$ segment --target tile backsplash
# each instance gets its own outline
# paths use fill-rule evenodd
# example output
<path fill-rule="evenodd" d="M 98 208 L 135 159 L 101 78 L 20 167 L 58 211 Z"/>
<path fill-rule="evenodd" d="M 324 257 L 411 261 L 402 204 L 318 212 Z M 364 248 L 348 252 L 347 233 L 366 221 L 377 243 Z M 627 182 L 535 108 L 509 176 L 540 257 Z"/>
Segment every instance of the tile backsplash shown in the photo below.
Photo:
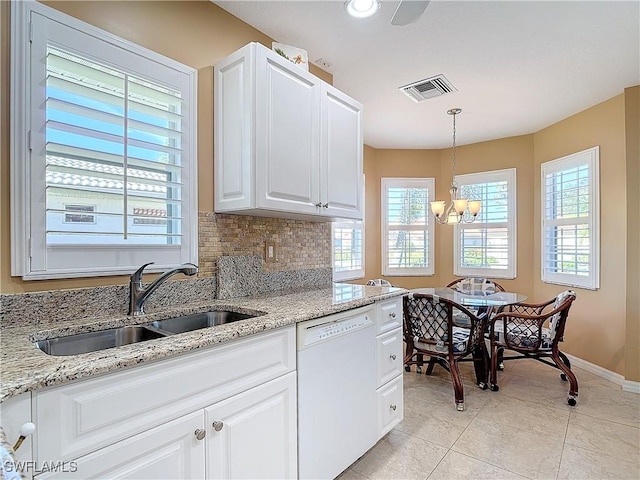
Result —
<path fill-rule="evenodd" d="M 197 278 L 178 279 L 167 282 L 150 296 L 144 310 L 149 313 L 185 302 L 206 302 L 218 298 L 222 299 L 277 291 L 328 287 L 332 281 L 331 258 L 331 223 L 199 212 L 199 273 Z M 48 322 L 72 318 L 96 318 L 109 316 L 126 315 L 128 307 L 128 284 L 16 294 L 0 295 L 0 326 L 4 327 L 18 324 Z M 266 240 L 276 245 L 277 261 L 268 263 L 262 261 Z"/>
<path fill-rule="evenodd" d="M 199 264 L 201 275 L 212 275 L 217 273 L 217 258 L 224 255 L 263 257 L 265 242 L 270 241 L 275 243 L 278 261 L 263 264 L 263 272 L 295 271 L 306 269 L 331 268 L 331 223 L 249 216 L 242 215 L 216 214 L 209 212 L 199 212 Z"/>

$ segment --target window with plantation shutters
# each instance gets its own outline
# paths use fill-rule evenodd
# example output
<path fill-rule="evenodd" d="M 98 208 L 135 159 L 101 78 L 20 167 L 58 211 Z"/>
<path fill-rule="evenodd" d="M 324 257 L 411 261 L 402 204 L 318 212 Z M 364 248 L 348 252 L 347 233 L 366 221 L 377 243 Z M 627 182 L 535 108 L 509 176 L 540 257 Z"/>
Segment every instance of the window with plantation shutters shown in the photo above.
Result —
<path fill-rule="evenodd" d="M 434 178 L 382 178 L 382 274 L 388 276 L 412 276 L 433 275 L 434 271 L 434 222 L 430 214 L 429 206 L 434 197 L 435 185 Z"/>
<path fill-rule="evenodd" d="M 195 135 L 195 95 L 196 73 L 193 69 L 104 32 L 35 2 L 17 3 L 13 17 L 16 45 L 27 44 L 27 49 L 15 48 L 12 54 L 12 64 L 24 82 L 13 82 L 15 96 L 11 111 L 15 121 L 13 153 L 14 183 L 12 198 L 17 202 L 13 214 L 15 251 L 12 271 L 26 279 L 55 278 L 130 273 L 143 263 L 155 262 L 156 271 L 185 262 L 197 263 L 197 227 Z"/>
<path fill-rule="evenodd" d="M 454 274 L 458 276 L 497 278 L 515 278 L 517 258 L 516 249 L 516 169 L 511 169 L 500 170 L 462 175 L 456 177 L 460 193 L 460 197 L 482 201 L 482 207 L 475 221 L 471 223 L 460 223 L 455 226 L 454 243 Z"/>
<path fill-rule="evenodd" d="M 593 289 L 599 288 L 599 146 L 542 164 L 542 259 L 541 259 L 543 282 Z"/>
<path fill-rule="evenodd" d="M 332 222 L 333 252 L 333 281 L 339 281 L 351 280 L 364 277 L 364 230 L 362 221 Z"/>

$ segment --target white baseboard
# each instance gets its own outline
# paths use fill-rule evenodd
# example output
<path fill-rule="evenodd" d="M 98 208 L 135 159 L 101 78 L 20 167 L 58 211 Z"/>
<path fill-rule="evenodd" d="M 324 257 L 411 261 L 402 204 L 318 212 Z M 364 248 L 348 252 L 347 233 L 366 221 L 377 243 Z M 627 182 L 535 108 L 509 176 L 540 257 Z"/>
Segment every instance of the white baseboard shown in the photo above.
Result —
<path fill-rule="evenodd" d="M 631 392 L 633 393 L 640 394 L 640 382 L 626 380 L 623 382 L 622 389 L 625 391 Z"/>
<path fill-rule="evenodd" d="M 596 375 L 615 384 L 620 385 L 624 391 L 640 394 L 640 382 L 627 380 L 621 375 L 589 362 L 569 354 L 566 354 L 572 365 L 580 368 Z"/>

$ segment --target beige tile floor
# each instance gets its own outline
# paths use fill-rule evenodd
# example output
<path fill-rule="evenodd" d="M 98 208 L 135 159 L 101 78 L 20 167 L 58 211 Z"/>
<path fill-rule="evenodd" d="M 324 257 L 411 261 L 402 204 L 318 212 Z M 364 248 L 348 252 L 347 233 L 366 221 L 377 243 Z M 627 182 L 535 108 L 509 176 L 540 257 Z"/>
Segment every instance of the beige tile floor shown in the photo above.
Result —
<path fill-rule="evenodd" d="M 420 479 L 424 480 L 493 479 L 640 479 L 640 395 L 623 391 L 621 387 L 578 368 L 574 368 L 579 384 L 578 406 L 572 408 L 566 404 L 568 383 L 560 380 L 558 371 L 533 360 L 506 361 L 506 370 L 498 375 L 499 392 L 483 391 L 475 386 L 472 368 L 467 362 L 461 368 L 464 377 L 466 411 L 457 412 L 454 405 L 453 390 L 448 373 L 436 365 L 433 375 L 416 374 L 415 369 L 404 374 L 404 421 L 343 473 L 338 480 L 367 479 Z"/>

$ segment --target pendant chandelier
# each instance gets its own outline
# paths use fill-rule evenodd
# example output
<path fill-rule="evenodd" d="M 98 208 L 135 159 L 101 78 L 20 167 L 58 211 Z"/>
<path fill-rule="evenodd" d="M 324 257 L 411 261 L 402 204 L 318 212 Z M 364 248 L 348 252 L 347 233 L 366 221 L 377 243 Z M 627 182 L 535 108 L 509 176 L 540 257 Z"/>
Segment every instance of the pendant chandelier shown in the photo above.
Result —
<path fill-rule="evenodd" d="M 451 198 L 450 206 L 446 207 L 446 201 L 437 201 L 431 202 L 431 208 L 436 220 L 439 224 L 446 224 L 469 223 L 473 222 L 481 209 L 481 200 L 471 200 L 458 198 L 458 189 L 455 178 L 456 176 L 456 115 L 462 112 L 460 108 L 454 108 L 447 111 L 448 114 L 453 116 L 453 149 L 452 172 L 452 183 L 449 191 Z"/>

